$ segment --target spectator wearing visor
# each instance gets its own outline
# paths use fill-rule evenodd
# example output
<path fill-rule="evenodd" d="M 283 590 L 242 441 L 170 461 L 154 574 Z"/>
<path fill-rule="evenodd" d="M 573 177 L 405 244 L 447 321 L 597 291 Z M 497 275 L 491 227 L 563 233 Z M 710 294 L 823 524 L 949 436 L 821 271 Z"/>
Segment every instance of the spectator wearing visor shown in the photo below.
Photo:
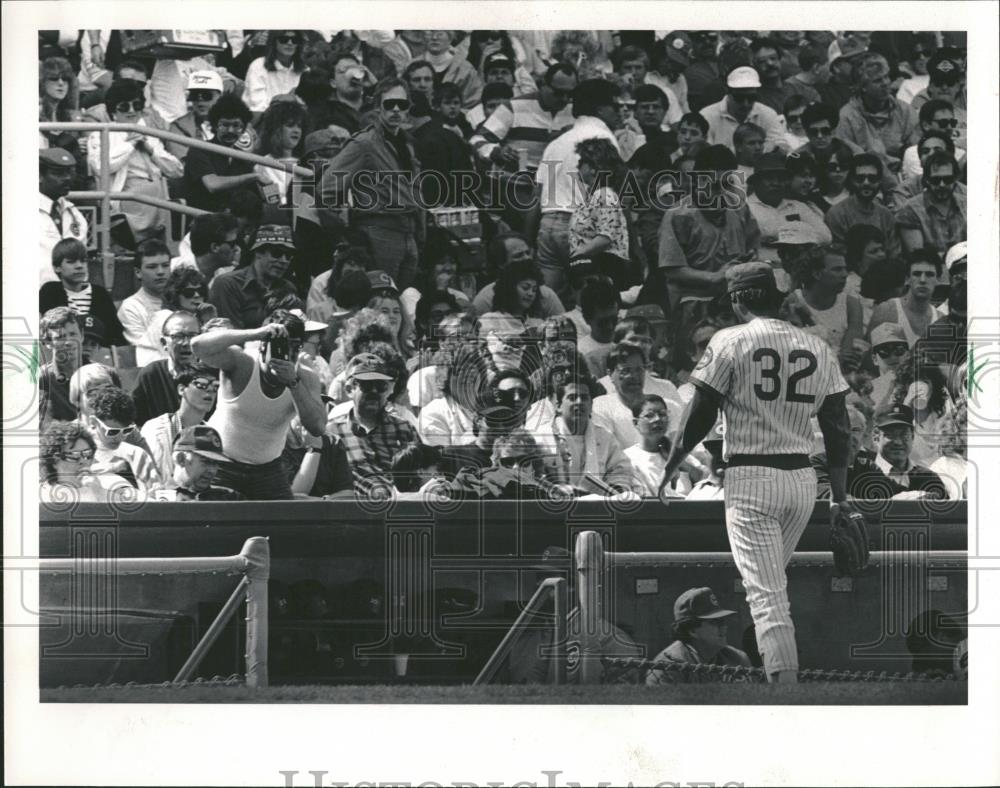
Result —
<path fill-rule="evenodd" d="M 349 360 L 346 373 L 347 388 L 352 404 L 348 411 L 331 419 L 326 429 L 342 441 L 350 463 L 356 492 L 360 495 L 376 495 L 392 486 L 392 459 L 402 448 L 417 440 L 417 434 L 408 422 L 386 410 L 392 393 L 393 378 L 383 360 L 373 353 L 360 353 Z"/>
<path fill-rule="evenodd" d="M 170 124 L 169 131 L 191 139 L 209 142 L 213 140 L 212 124 L 209 119 L 209 114 L 216 101 L 220 98 L 224 91 L 224 84 L 221 76 L 215 70 L 193 71 L 188 77 L 186 89 L 188 103 L 192 109 Z M 166 142 L 167 150 L 182 162 L 186 159 L 190 147 L 176 142 Z"/>
<path fill-rule="evenodd" d="M 222 437 L 229 461 L 220 466 L 220 482 L 254 500 L 281 500 L 293 497 L 282 456 L 289 427 L 294 416 L 298 415 L 303 427 L 316 437 L 324 434 L 326 412 L 317 375 L 301 358 L 300 352 L 305 336 L 304 321 L 285 310 L 276 310 L 262 327 L 248 330 L 222 329 L 199 335 L 192 342 L 192 349 L 203 362 L 220 370 L 221 383 L 216 410 L 208 422 Z M 252 341 L 261 341 L 259 353 L 255 358 L 239 346 Z"/>
<path fill-rule="evenodd" d="M 216 277 L 210 288 L 209 301 L 215 305 L 219 316 L 230 319 L 237 329 L 250 329 L 260 327 L 265 316 L 265 303 L 271 292 L 282 287 L 291 287 L 285 278 L 296 250 L 290 228 L 283 225 L 263 225 L 258 230 L 251 248 L 252 260 L 248 266 Z"/>
<path fill-rule="evenodd" d="M 734 144 L 733 137 L 736 128 L 742 123 L 754 123 L 765 131 L 764 151 L 783 145 L 784 130 L 777 112 L 765 104 L 758 101 L 761 82 L 757 71 L 749 66 L 739 66 L 731 71 L 726 79 L 727 93 L 723 99 L 702 109 L 701 114 L 709 123 L 707 142 L 711 145 L 724 145 L 732 150 Z"/>

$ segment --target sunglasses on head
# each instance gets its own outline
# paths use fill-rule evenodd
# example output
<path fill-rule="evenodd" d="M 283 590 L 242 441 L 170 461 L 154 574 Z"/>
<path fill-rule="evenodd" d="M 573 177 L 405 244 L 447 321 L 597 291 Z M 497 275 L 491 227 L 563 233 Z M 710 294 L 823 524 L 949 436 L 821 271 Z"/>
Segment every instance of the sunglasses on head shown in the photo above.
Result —
<path fill-rule="evenodd" d="M 116 112 L 121 113 L 134 112 L 138 112 L 144 109 L 145 103 L 143 99 L 135 99 L 116 103 L 114 108 Z"/>
<path fill-rule="evenodd" d="M 188 94 L 190 100 L 196 102 L 212 100 L 218 92 L 210 90 L 191 90 Z"/>
<path fill-rule="evenodd" d="M 67 451 L 61 452 L 58 456 L 62 459 L 67 461 L 76 462 L 93 459 L 95 454 L 93 449 L 89 448 L 77 451 Z"/>
<path fill-rule="evenodd" d="M 405 111 L 410 109 L 411 103 L 408 99 L 384 99 L 382 102 L 382 108 L 387 111 L 395 111 L 393 110 Z"/>
<path fill-rule="evenodd" d="M 135 424 L 132 424 L 125 427 L 116 428 L 107 426 L 104 422 L 95 416 L 95 418 L 102 430 L 108 438 L 115 438 L 121 436 L 126 436 L 132 433 L 135 429 Z"/>

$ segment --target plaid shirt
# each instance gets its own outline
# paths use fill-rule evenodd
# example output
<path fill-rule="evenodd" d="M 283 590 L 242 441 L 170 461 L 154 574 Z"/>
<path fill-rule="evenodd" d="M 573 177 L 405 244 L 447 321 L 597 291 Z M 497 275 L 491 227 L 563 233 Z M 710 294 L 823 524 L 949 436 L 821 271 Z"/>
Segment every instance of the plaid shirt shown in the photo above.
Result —
<path fill-rule="evenodd" d="M 341 438 L 350 463 L 354 480 L 355 492 L 368 493 L 381 484 L 392 485 L 390 466 L 393 457 L 401 448 L 417 440 L 416 433 L 409 423 L 383 410 L 376 426 L 370 430 L 356 421 L 353 406 L 348 413 L 334 418 L 328 423 L 327 432 Z"/>

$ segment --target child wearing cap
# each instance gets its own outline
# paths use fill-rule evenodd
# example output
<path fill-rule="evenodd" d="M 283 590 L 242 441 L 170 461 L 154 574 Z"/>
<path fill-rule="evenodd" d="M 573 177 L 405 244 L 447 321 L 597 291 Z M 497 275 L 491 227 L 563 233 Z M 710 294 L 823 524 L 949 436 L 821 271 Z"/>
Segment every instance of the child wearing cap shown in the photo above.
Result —
<path fill-rule="evenodd" d="M 66 306 L 81 318 L 90 316 L 98 319 L 101 329 L 100 344 L 107 347 L 126 344 L 111 296 L 103 287 L 90 283 L 86 246 L 76 238 L 65 238 L 56 243 L 52 250 L 52 268 L 58 278 L 58 282 L 46 282 L 39 290 L 39 313 L 43 314 L 52 308 Z"/>

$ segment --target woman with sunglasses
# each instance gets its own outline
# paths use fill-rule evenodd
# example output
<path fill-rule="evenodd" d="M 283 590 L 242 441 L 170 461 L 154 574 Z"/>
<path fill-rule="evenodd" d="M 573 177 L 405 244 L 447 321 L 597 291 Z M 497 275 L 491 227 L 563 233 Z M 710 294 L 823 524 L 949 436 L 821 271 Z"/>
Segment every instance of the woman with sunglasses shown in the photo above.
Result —
<path fill-rule="evenodd" d="M 260 155 L 295 164 L 303 153 L 305 136 L 309 132 L 307 109 L 296 101 L 277 101 L 269 106 L 260 119 L 257 131 L 257 139 L 254 152 Z M 265 201 L 273 206 L 288 207 L 290 187 L 293 179 L 292 172 L 256 165 L 255 169 L 262 178 L 261 188 Z"/>
<path fill-rule="evenodd" d="M 112 387 L 104 387 L 90 393 L 87 398 L 89 414 L 83 418 L 96 443 L 92 469 L 95 474 L 110 473 L 122 476 L 141 492 L 146 493 L 158 487 L 162 480 L 150 453 L 145 449 L 126 442 L 126 438 L 137 431 L 135 420 L 136 412 L 133 398 L 123 391 Z"/>
<path fill-rule="evenodd" d="M 167 481 L 173 480 L 174 464 L 174 443 L 183 430 L 205 422 L 214 409 L 220 384 L 218 371 L 204 366 L 193 366 L 182 370 L 174 379 L 180 399 L 180 407 L 176 412 L 162 414 L 146 422 L 142 427 L 140 433 L 150 448 L 151 455 L 161 478 Z"/>
<path fill-rule="evenodd" d="M 303 56 L 304 37 L 301 31 L 291 30 L 277 30 L 268 32 L 266 54 L 252 61 L 247 70 L 243 100 L 252 112 L 260 113 L 266 110 L 275 96 L 294 93 L 305 67 Z"/>
<path fill-rule="evenodd" d="M 134 490 L 126 479 L 112 474 L 95 475 L 91 471 L 96 449 L 94 437 L 80 422 L 52 422 L 41 435 L 41 449 L 40 458 L 41 468 L 40 501 L 60 506 L 80 502 L 107 502 L 117 488 L 129 488 L 122 497 L 134 495 Z"/>
<path fill-rule="evenodd" d="M 817 155 L 818 176 L 817 180 L 820 196 L 827 206 L 826 210 L 849 197 L 850 193 L 847 188 L 847 183 L 850 164 L 853 154 L 850 146 L 836 138 L 831 141 L 830 148 L 821 155 Z"/>
<path fill-rule="evenodd" d="M 69 61 L 61 57 L 50 57 L 39 63 L 39 122 L 68 122 L 80 119 L 79 106 L 79 91 L 77 78 Z M 40 132 L 45 141 L 42 147 L 61 147 L 75 154 L 82 143 L 78 143 L 80 136 L 78 132 Z"/>
<path fill-rule="evenodd" d="M 909 105 L 916 95 L 927 88 L 929 84 L 928 64 L 931 56 L 937 48 L 937 43 L 934 34 L 916 34 L 914 38 L 906 61 L 897 64 L 899 71 L 909 76 L 899 85 L 895 98 Z"/>
<path fill-rule="evenodd" d="M 156 357 L 150 356 L 150 360 L 168 357 L 162 347 L 163 326 L 170 315 L 179 310 L 191 313 L 197 317 L 201 326 L 216 316 L 215 307 L 207 301 L 208 295 L 208 287 L 203 275 L 196 268 L 180 267 L 171 272 L 164 287 L 162 299 L 162 308 L 152 315 L 144 342 L 144 346 L 159 349 Z"/>
<path fill-rule="evenodd" d="M 111 177 L 110 190 L 140 194 L 162 200 L 169 199 L 167 179 L 183 176 L 183 166 L 177 158 L 168 152 L 158 138 L 145 135 L 138 131 L 109 133 L 108 167 Z M 147 125 L 143 115 L 145 101 L 142 84 L 131 80 L 118 80 L 109 87 L 105 95 L 105 103 L 112 122 L 130 124 L 143 127 Z M 121 203 L 112 202 L 112 209 L 124 213 L 137 242 L 156 233 L 169 225 L 171 215 L 164 209 L 124 199 Z M 91 171 L 99 178 L 102 170 L 102 145 L 100 132 L 93 132 L 88 137 L 87 156 Z"/>

